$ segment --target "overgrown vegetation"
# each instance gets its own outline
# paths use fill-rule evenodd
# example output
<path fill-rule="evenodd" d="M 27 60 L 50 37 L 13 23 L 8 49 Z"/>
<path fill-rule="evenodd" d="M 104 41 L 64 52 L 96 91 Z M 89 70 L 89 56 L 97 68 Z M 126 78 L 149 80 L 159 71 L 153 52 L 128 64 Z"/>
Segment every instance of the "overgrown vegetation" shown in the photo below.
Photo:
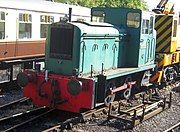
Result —
<path fill-rule="evenodd" d="M 147 9 L 147 6 L 145 1 L 143 0 L 55 0 L 55 2 L 59 2 L 63 3 L 72 4 L 84 6 L 89 7 L 126 7 L 138 9 Z"/>

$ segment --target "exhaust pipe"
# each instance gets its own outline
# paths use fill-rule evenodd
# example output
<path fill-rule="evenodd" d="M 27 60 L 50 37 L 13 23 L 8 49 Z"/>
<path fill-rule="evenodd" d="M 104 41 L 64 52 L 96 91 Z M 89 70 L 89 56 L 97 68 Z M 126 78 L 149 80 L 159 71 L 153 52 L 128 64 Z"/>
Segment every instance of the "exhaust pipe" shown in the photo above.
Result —
<path fill-rule="evenodd" d="M 72 8 L 69 8 L 69 22 L 71 22 L 72 12 Z"/>

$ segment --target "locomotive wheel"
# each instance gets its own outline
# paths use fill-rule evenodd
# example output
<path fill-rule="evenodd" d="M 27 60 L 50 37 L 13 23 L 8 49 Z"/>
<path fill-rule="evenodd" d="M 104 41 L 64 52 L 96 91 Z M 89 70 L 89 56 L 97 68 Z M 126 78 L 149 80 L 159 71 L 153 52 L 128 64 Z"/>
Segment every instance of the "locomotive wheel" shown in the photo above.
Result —
<path fill-rule="evenodd" d="M 106 97 L 104 100 L 104 104 L 107 106 L 111 105 L 109 104 L 113 102 L 115 98 L 115 94 L 111 94 L 107 96 Z"/>
<path fill-rule="evenodd" d="M 123 97 L 126 99 L 129 99 L 131 95 L 131 88 L 126 89 L 123 93 Z M 129 84 L 127 83 L 132 82 L 132 80 L 131 76 L 128 76 L 125 80 L 125 84 Z"/>
<path fill-rule="evenodd" d="M 131 88 L 126 89 L 123 93 L 123 95 L 125 99 L 129 99 L 131 95 Z"/>
<path fill-rule="evenodd" d="M 115 83 L 114 81 L 109 81 L 106 87 L 107 91 L 106 92 L 106 96 L 104 100 L 104 104 L 107 106 L 109 106 L 109 104 L 113 102 L 115 98 L 115 94 L 110 94 L 110 90 L 113 89 L 115 89 L 116 88 Z"/>
<path fill-rule="evenodd" d="M 176 69 L 173 67 L 166 67 L 164 71 L 164 78 L 165 82 L 169 82 L 169 83 L 173 81 L 174 79 L 174 82 L 176 78 L 177 80 L 177 75 L 178 77 Z"/>

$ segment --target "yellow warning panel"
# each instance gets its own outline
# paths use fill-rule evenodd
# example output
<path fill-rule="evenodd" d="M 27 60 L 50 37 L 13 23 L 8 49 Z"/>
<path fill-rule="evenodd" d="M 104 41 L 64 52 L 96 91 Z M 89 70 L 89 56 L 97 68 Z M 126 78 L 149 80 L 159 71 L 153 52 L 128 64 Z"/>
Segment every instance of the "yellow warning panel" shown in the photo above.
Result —
<path fill-rule="evenodd" d="M 177 35 L 177 50 L 180 51 L 180 25 L 178 25 L 177 32 L 178 32 Z"/>
<path fill-rule="evenodd" d="M 177 49 L 177 27 L 178 21 L 177 16 L 173 14 L 172 16 L 172 14 L 168 15 L 161 14 L 157 14 L 156 17 L 155 24 L 155 28 L 157 32 L 157 37 L 156 52 L 161 53 L 171 53 L 176 51 Z"/>
<path fill-rule="evenodd" d="M 168 54 L 164 53 L 159 53 L 155 56 L 157 56 L 157 60 L 156 60 L 158 64 L 158 68 L 162 69 L 163 67 L 175 64 L 180 63 L 180 51 L 179 51 L 172 53 Z"/>

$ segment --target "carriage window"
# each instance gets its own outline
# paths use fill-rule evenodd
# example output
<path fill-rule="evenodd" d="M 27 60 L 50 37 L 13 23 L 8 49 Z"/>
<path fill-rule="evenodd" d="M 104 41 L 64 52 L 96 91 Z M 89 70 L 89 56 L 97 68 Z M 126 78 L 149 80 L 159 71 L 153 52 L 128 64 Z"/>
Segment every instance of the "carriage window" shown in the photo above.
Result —
<path fill-rule="evenodd" d="M 5 12 L 0 12 L 0 40 L 4 39 L 5 37 Z"/>
<path fill-rule="evenodd" d="M 149 20 L 143 19 L 142 30 L 142 34 L 148 34 L 149 28 Z"/>
<path fill-rule="evenodd" d="M 102 11 L 93 11 L 92 14 L 92 22 L 104 22 L 105 18 L 105 13 Z"/>
<path fill-rule="evenodd" d="M 40 37 L 42 38 L 46 38 L 48 30 L 49 23 L 50 24 L 54 22 L 54 17 L 53 16 L 41 15 L 40 18 L 41 25 L 40 28 Z"/>
<path fill-rule="evenodd" d="M 32 18 L 31 14 L 26 14 L 20 13 L 19 16 L 19 39 L 24 39 L 31 38 L 32 30 Z"/>
<path fill-rule="evenodd" d="M 138 13 L 128 13 L 127 16 L 127 26 L 133 28 L 139 28 L 140 24 L 140 14 Z"/>
<path fill-rule="evenodd" d="M 176 37 L 177 33 L 177 20 L 174 20 L 173 33 L 173 37 Z"/>

